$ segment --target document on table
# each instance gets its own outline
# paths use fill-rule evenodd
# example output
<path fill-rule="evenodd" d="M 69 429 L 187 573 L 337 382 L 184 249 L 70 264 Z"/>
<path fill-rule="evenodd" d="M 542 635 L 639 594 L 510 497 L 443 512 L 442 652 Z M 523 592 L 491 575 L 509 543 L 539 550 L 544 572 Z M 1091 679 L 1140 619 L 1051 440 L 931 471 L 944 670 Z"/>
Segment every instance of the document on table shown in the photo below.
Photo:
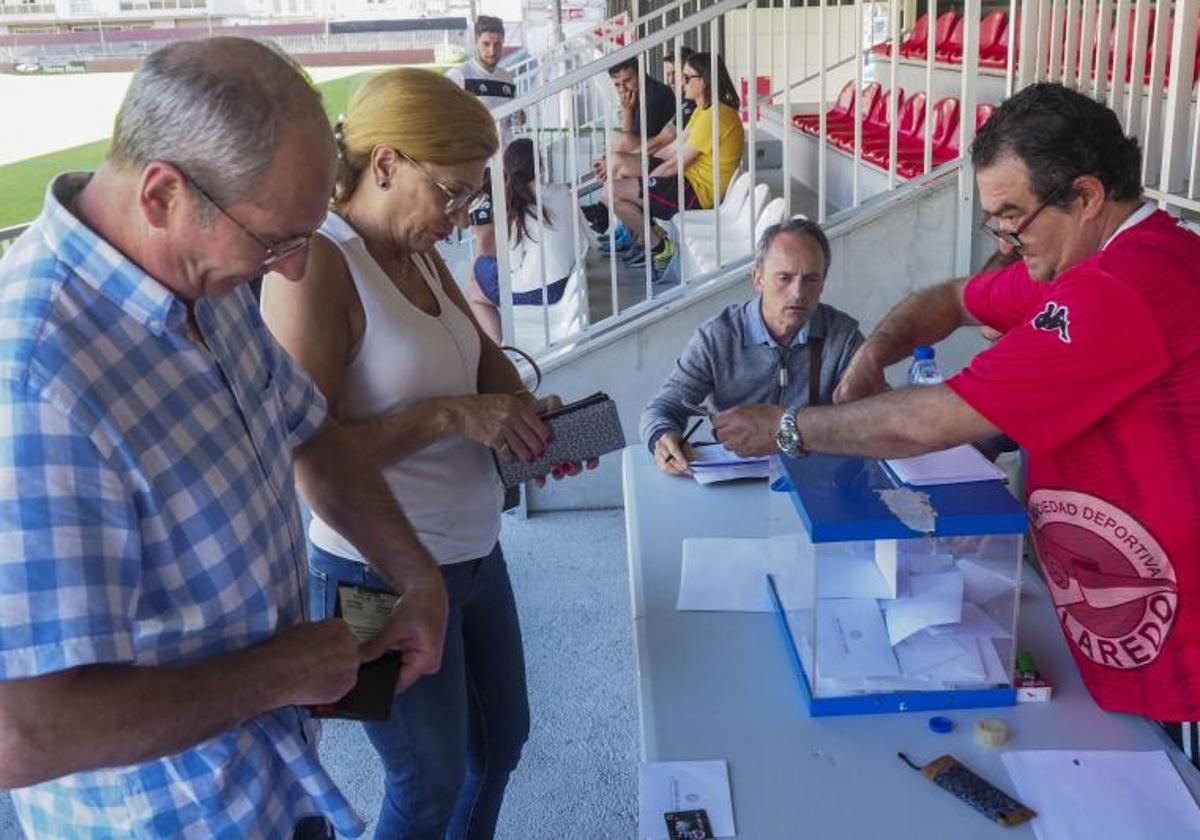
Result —
<path fill-rule="evenodd" d="M 775 576 L 777 590 L 785 607 L 791 609 L 808 607 L 812 604 L 811 575 L 802 576 L 793 551 L 789 551 L 790 541 L 779 539 L 688 538 L 683 541 L 681 577 L 677 608 L 682 611 L 744 611 L 767 612 L 773 609 L 767 586 L 767 574 Z"/>
<path fill-rule="evenodd" d="M 949 449 L 912 457 L 886 460 L 886 465 L 901 482 L 914 486 L 961 483 L 992 480 L 1006 480 L 1005 473 L 988 460 L 974 447 L 967 443 Z"/>
<path fill-rule="evenodd" d="M 715 837 L 732 837 L 736 834 L 726 760 L 706 761 L 646 762 L 639 767 L 639 824 L 638 835 L 641 840 L 669 840 L 664 814 L 671 812 L 704 809 L 707 813 Z"/>
<path fill-rule="evenodd" d="M 1030 824 L 1040 840 L 1093 840 L 1097 838 L 1121 838 L 1125 840 L 1200 840 L 1200 810 L 1167 755 L 1161 751 L 1014 751 L 1003 752 L 1002 758 L 1020 800 L 1039 814 Z"/>
<path fill-rule="evenodd" d="M 749 478 L 767 478 L 769 470 L 769 459 L 765 457 L 743 458 L 730 451 L 722 444 L 694 447 L 697 457 L 689 463 L 694 479 L 702 485 L 731 480 Z"/>

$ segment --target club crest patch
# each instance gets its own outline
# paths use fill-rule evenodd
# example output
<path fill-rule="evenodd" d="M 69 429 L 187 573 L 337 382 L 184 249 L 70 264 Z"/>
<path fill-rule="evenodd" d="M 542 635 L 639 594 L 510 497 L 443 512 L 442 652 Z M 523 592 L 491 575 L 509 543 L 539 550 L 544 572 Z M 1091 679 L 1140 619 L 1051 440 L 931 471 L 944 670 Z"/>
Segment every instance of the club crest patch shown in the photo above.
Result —
<path fill-rule="evenodd" d="M 1063 343 L 1070 344 L 1071 340 L 1069 332 L 1069 316 L 1068 307 L 1064 305 L 1061 306 L 1052 301 L 1048 301 L 1044 309 L 1035 316 L 1031 323 L 1035 329 L 1051 332 L 1057 332 L 1060 339 Z"/>

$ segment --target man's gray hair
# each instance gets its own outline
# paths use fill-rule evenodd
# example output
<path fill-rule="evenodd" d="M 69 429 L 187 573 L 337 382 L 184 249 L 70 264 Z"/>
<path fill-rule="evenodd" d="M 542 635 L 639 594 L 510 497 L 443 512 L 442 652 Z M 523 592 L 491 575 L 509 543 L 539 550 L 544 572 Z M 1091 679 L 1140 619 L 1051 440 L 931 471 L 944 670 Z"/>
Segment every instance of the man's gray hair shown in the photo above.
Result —
<path fill-rule="evenodd" d="M 754 267 L 761 270 L 766 256 L 776 238 L 782 234 L 791 234 L 797 236 L 806 236 L 811 238 L 820 246 L 824 259 L 824 269 L 823 276 L 827 275 L 831 262 L 831 249 L 825 233 L 817 223 L 802 217 L 797 217 L 772 225 L 765 229 L 758 243 L 755 258 Z"/>
<path fill-rule="evenodd" d="M 282 138 L 289 131 L 311 131 L 315 115 L 324 118 L 319 95 L 293 61 L 277 48 L 244 38 L 221 37 L 166 45 L 149 55 L 133 78 L 117 116 L 108 157 L 118 167 L 141 167 L 156 160 L 174 163 L 223 204 L 239 203 L 254 195 L 261 179 L 266 175 Z"/>

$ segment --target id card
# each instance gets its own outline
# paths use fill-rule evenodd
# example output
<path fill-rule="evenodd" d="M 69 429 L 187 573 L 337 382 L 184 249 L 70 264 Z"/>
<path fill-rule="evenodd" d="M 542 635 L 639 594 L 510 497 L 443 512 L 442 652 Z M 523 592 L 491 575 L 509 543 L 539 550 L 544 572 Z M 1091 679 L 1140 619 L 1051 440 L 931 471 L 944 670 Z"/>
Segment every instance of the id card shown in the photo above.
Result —
<path fill-rule="evenodd" d="M 346 584 L 339 584 L 337 592 L 338 596 L 338 614 L 345 620 L 351 631 L 360 642 L 368 641 L 378 635 L 383 630 L 391 616 L 399 597 L 392 593 L 368 589 Z"/>

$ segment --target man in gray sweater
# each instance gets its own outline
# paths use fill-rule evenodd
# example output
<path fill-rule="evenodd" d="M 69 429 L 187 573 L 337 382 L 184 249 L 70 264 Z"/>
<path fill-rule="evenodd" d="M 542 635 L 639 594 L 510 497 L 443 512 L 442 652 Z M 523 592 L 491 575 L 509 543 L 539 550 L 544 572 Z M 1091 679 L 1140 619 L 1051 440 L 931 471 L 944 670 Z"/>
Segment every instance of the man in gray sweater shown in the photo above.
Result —
<path fill-rule="evenodd" d="M 696 456 L 690 445 L 683 440 L 685 423 L 695 412 L 687 406 L 705 405 L 714 412 L 749 404 L 805 405 L 829 402 L 847 366 L 864 339 L 854 318 L 820 302 L 830 262 L 830 247 L 824 232 L 812 221 L 796 219 L 768 227 L 759 243 L 751 280 L 758 295 L 743 303 L 733 304 L 699 327 L 663 384 L 641 415 L 640 433 L 663 471 L 680 476 L 691 473 L 687 463 Z"/>

